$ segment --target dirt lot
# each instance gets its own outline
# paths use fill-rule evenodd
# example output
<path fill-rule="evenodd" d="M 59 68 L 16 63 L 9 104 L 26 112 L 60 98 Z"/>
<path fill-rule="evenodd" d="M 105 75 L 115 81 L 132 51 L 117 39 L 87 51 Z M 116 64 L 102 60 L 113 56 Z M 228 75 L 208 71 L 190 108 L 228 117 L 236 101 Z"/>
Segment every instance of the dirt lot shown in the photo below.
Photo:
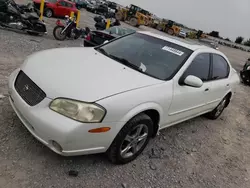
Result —
<path fill-rule="evenodd" d="M 46 19 L 49 35 L 42 37 L 34 37 L 4 30 L 0 30 L 0 120 L 0 187 L 6 188 L 51 187 L 57 188 L 80 187 L 88 188 L 101 187 L 157 187 L 212 188 L 245 188 L 250 187 L 250 129 L 248 122 L 250 117 L 248 94 L 250 87 L 239 85 L 233 101 L 223 114 L 220 119 L 213 121 L 200 117 L 161 131 L 160 135 L 152 140 L 141 156 L 130 164 L 118 166 L 110 164 L 103 155 L 95 155 L 76 157 L 62 157 L 52 152 L 32 137 L 19 120 L 12 109 L 7 98 L 1 95 L 7 94 L 7 79 L 10 73 L 22 63 L 26 56 L 36 51 L 50 48 L 80 45 L 81 40 L 59 42 L 54 40 L 51 34 L 56 19 Z M 240 51 L 223 47 L 219 48 L 229 57 L 234 67 L 239 71 L 245 60 L 250 54 Z M 93 27 L 93 14 L 82 11 L 81 25 Z M 69 170 L 77 170 L 79 173 L 78 177 L 71 177 L 67 174 Z M 153 30 L 141 27 L 145 30 Z"/>

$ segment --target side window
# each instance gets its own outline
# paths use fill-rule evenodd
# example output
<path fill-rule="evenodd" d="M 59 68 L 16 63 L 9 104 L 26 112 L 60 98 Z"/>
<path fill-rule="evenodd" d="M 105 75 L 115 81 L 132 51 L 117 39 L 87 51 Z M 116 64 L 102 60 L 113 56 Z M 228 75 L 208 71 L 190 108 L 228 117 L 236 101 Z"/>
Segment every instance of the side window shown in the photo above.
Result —
<path fill-rule="evenodd" d="M 212 75 L 212 79 L 215 80 L 220 79 L 227 78 L 229 74 L 229 66 L 227 62 L 222 56 L 215 54 L 211 55 L 213 56 L 213 64 Z"/>
<path fill-rule="evenodd" d="M 70 3 L 64 2 L 66 3 L 66 7 L 68 7 L 72 8 L 74 6 Z"/>
<path fill-rule="evenodd" d="M 62 6 L 66 7 L 66 2 L 62 1 L 61 1 L 58 3 Z"/>
<path fill-rule="evenodd" d="M 201 79 L 203 81 L 208 81 L 209 79 L 210 60 L 210 54 L 206 53 L 201 54 L 197 55 L 193 61 L 189 66 L 186 71 L 185 70 L 184 76 L 192 75 L 197 77 Z"/>

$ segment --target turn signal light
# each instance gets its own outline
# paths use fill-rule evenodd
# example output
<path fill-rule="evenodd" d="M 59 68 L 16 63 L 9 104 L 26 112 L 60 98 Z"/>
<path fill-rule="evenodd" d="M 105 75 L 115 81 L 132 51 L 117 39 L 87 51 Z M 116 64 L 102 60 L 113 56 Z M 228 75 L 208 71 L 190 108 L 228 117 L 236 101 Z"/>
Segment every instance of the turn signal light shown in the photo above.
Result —
<path fill-rule="evenodd" d="M 99 127 L 101 128 L 92 129 L 87 132 L 94 133 L 98 133 L 107 132 L 112 128 L 108 127 Z"/>

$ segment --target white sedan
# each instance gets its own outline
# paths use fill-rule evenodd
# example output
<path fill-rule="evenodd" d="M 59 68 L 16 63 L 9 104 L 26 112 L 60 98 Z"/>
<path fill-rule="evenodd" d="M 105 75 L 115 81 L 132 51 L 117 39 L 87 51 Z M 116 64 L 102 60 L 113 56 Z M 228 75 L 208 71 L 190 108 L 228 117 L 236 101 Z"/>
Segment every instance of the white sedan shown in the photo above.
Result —
<path fill-rule="evenodd" d="M 233 97 L 235 85 L 239 83 L 239 78 L 226 56 L 217 50 L 203 46 L 185 43 L 177 40 L 146 32 L 138 32 L 111 41 L 95 48 L 61 48 L 47 50 L 30 55 L 21 67 L 10 74 L 9 83 L 10 102 L 17 115 L 32 135 L 55 152 L 61 155 L 68 156 L 106 152 L 110 160 L 115 163 L 126 163 L 132 161 L 144 150 L 150 139 L 156 135 L 159 130 L 203 114 L 212 119 L 217 119 Z"/>

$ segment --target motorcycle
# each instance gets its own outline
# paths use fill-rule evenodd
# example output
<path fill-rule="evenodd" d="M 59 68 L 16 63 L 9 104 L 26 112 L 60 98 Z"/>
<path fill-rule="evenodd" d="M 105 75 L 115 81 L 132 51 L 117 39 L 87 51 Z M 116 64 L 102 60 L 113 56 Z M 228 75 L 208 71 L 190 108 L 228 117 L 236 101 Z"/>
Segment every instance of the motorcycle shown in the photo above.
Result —
<path fill-rule="evenodd" d="M 31 4 L 27 5 L 18 5 L 12 0 L 0 0 L 0 25 L 1 27 L 15 30 L 19 30 L 27 32 L 29 34 L 33 35 L 37 35 L 41 34 L 42 35 L 47 33 L 46 26 L 44 22 L 40 20 L 39 19 L 39 12 L 34 12 L 36 11 L 32 9 Z"/>
<path fill-rule="evenodd" d="M 94 17 L 94 19 L 95 23 L 96 21 L 95 26 L 96 30 L 104 30 L 106 29 L 106 25 L 107 23 L 105 17 L 99 16 L 98 16 Z M 118 21 L 116 18 L 114 22 L 111 22 L 110 27 L 117 26 L 121 25 L 119 21 L 119 19 Z"/>
<path fill-rule="evenodd" d="M 250 85 L 250 58 L 249 58 L 243 67 L 243 68 L 240 72 L 240 76 L 243 83 L 249 85 Z"/>
<path fill-rule="evenodd" d="M 77 27 L 76 22 L 76 17 L 70 18 L 72 17 L 66 16 L 65 15 L 66 20 L 64 25 L 60 20 L 57 20 L 56 22 L 56 26 L 53 30 L 53 35 L 56 40 L 58 40 L 62 41 L 66 39 L 67 38 L 73 39 L 77 39 L 82 36 L 83 37 L 88 34 L 89 28 L 86 27 L 85 29 L 79 28 Z"/>

